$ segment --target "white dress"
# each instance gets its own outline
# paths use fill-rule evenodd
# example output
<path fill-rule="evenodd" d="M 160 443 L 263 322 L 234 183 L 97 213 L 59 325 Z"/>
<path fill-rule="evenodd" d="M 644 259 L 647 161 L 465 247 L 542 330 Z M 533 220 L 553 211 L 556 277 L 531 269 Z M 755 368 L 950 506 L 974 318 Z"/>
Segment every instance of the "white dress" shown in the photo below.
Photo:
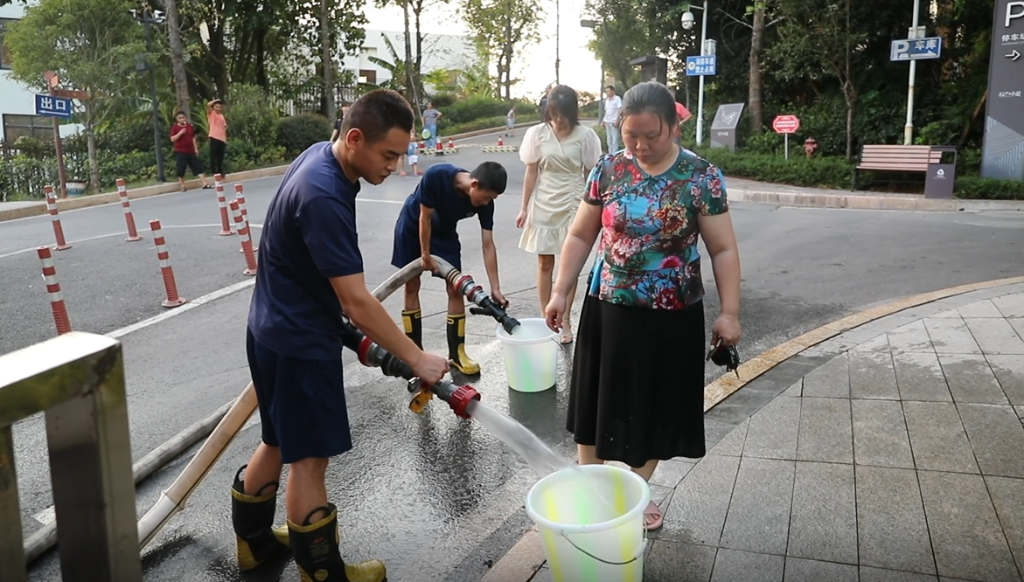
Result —
<path fill-rule="evenodd" d="M 530 200 L 526 220 L 519 244 L 520 249 L 537 254 L 546 255 L 559 254 L 585 190 L 587 172 L 595 166 L 601 154 L 600 138 L 591 128 L 577 125 L 568 136 L 559 141 L 548 123 L 532 126 L 525 135 L 520 150 L 520 158 L 526 164 L 538 163 L 538 173 L 535 190 Z"/>

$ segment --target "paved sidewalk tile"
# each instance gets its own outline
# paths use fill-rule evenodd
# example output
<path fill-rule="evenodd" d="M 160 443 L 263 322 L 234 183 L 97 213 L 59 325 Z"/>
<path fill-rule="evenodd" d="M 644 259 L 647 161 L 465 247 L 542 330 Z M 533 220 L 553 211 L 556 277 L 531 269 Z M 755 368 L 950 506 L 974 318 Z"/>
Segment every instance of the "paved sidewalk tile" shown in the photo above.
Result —
<path fill-rule="evenodd" d="M 1019 293 L 995 298 L 992 301 L 1004 317 L 1011 318 L 1024 318 L 1024 293 Z"/>
<path fill-rule="evenodd" d="M 914 468 L 914 461 L 905 421 L 903 408 L 900 402 L 877 400 L 855 400 L 851 402 L 852 406 L 854 443 L 854 456 L 856 464 L 893 467 Z"/>
<path fill-rule="evenodd" d="M 940 354 L 939 359 L 947 384 L 955 402 L 960 403 L 975 403 L 1004 404 L 1008 403 L 1006 396 L 993 373 L 985 356 L 978 354 Z"/>
<path fill-rule="evenodd" d="M 853 459 L 850 401 L 846 399 L 824 398 L 803 398 L 801 405 L 798 451 L 798 460 L 842 463 L 852 463 Z"/>
<path fill-rule="evenodd" d="M 650 553 L 645 561 L 644 570 L 644 582 L 709 582 L 715 562 L 717 550 L 713 547 L 669 541 L 659 539 L 654 542 Z"/>
<path fill-rule="evenodd" d="M 716 456 L 707 456 L 693 468 L 677 489 L 672 502 L 664 516 L 664 527 L 655 534 L 659 540 L 679 541 L 717 546 L 721 537 L 740 461 L 740 457 Z"/>
<path fill-rule="evenodd" d="M 957 309 L 962 318 L 1004 318 L 1003 314 L 998 310 L 992 300 L 988 299 L 962 306 Z"/>
<path fill-rule="evenodd" d="M 958 405 L 959 412 L 979 465 L 983 474 L 1016 477 L 1024 477 L 1024 428 L 1012 407 L 974 404 Z"/>
<path fill-rule="evenodd" d="M 899 393 L 892 355 L 887 352 L 849 352 L 850 395 L 854 398 L 869 398 L 895 400 L 899 400 Z"/>
<path fill-rule="evenodd" d="M 794 474 L 794 461 L 762 459 L 745 457 L 741 461 L 721 540 L 721 547 L 765 553 L 784 554 L 789 530 L 789 521 Z"/>
<path fill-rule="evenodd" d="M 1024 355 L 989 355 L 987 359 L 994 374 L 1009 402 L 1014 405 L 1024 405 Z"/>
<path fill-rule="evenodd" d="M 929 539 L 928 529 L 916 474 L 912 470 L 868 467 L 856 467 L 856 474 L 859 552 L 861 565 L 930 574 L 935 574 L 935 566 Z"/>
<path fill-rule="evenodd" d="M 1024 354 L 1024 342 L 1009 322 L 1004 319 L 983 319 L 965 318 L 965 322 L 972 334 L 984 353 L 989 354 Z"/>
<path fill-rule="evenodd" d="M 922 470 L 930 470 L 975 473 L 979 472 L 975 457 L 966 433 L 961 423 L 960 416 L 954 404 L 950 403 L 916 402 L 904 402 L 903 406 L 916 467 Z"/>
<path fill-rule="evenodd" d="M 792 512 L 787 553 L 790 556 L 854 564 L 858 562 L 856 502 L 854 482 L 854 468 L 850 465 L 797 462 L 793 492 Z"/>
<path fill-rule="evenodd" d="M 714 566 L 711 582 L 783 582 L 785 559 L 781 556 L 747 552 L 722 548 L 718 551 Z"/>
<path fill-rule="evenodd" d="M 750 419 L 742 452 L 745 457 L 752 457 L 795 460 L 797 452 L 801 404 L 801 398 L 778 398 L 767 405 Z"/>
<path fill-rule="evenodd" d="M 1019 576 L 982 477 L 975 475 L 921 471 L 919 478 L 939 575 L 973 580 L 996 581 L 1017 580 Z"/>
<path fill-rule="evenodd" d="M 858 582 L 858 571 L 856 566 L 795 558 L 787 558 L 786 563 L 784 582 Z"/>
<path fill-rule="evenodd" d="M 952 397 L 946 384 L 938 358 L 935 353 L 897 353 L 893 352 L 899 395 L 902 400 L 939 401 L 952 402 Z"/>
<path fill-rule="evenodd" d="M 860 582 L 937 582 L 938 578 L 933 575 L 928 575 L 891 570 L 887 570 L 862 566 L 860 569 Z"/>
<path fill-rule="evenodd" d="M 941 354 L 946 353 L 958 354 L 981 353 L 981 350 L 966 324 L 963 320 L 940 318 L 925 318 L 924 323 L 936 352 Z"/>
<path fill-rule="evenodd" d="M 887 335 L 890 351 L 894 353 L 899 353 L 908 352 L 912 353 L 927 352 L 933 352 L 934 350 L 931 339 L 922 319 L 917 319 L 891 331 Z"/>
<path fill-rule="evenodd" d="M 708 451 L 708 455 L 713 455 L 740 456 L 743 452 L 745 441 L 749 426 L 750 421 L 749 419 L 738 426 Z"/>
<path fill-rule="evenodd" d="M 803 397 L 849 398 L 850 394 L 850 375 L 848 365 L 847 354 L 843 353 L 805 376 L 803 387 Z"/>
<path fill-rule="evenodd" d="M 1020 571 L 1024 571 L 1024 500 L 1024 480 L 1001 477 L 986 477 L 985 480 L 998 518 L 1018 567 Z"/>

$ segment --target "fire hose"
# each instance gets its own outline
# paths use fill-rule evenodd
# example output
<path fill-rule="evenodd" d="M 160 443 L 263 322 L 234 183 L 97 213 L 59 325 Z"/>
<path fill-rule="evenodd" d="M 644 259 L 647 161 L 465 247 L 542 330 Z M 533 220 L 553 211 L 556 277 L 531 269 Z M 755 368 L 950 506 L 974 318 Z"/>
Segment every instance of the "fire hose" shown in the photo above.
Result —
<path fill-rule="evenodd" d="M 188 498 L 217 461 L 257 408 L 257 401 L 251 381 L 236 400 L 187 466 L 138 523 L 140 549 L 149 543 L 174 514 L 182 510 Z M 355 345 L 362 364 L 381 368 L 386 375 L 410 379 L 409 390 L 415 393 L 410 409 L 420 412 L 433 393 L 446 401 L 459 416 L 466 417 L 466 406 L 480 395 L 470 386 L 457 387 L 446 379 L 431 387 L 424 387 L 415 379 L 411 368 L 366 338 L 351 325 L 346 325 L 346 338 L 350 346 Z M 447 262 L 435 256 L 434 259 L 439 268 L 437 275 L 450 282 L 479 309 L 495 318 L 507 330 L 511 331 L 519 323 L 493 301 L 471 277 L 460 272 Z M 417 259 L 393 275 L 373 291 L 374 298 L 382 301 L 424 270 Z"/>

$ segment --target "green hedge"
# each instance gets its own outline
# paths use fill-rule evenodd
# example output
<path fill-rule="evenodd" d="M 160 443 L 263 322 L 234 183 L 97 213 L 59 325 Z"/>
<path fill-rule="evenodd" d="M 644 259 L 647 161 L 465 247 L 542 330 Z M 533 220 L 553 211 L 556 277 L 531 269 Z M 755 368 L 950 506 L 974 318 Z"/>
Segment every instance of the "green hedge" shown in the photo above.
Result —
<path fill-rule="evenodd" d="M 332 132 L 332 123 L 322 116 L 312 113 L 280 118 L 276 124 L 276 144 L 284 149 L 289 156 L 296 156 L 315 143 L 328 140 Z"/>
<path fill-rule="evenodd" d="M 1024 200 L 1024 181 L 1015 181 L 987 179 L 974 176 L 962 176 L 957 178 L 955 188 L 957 197 L 964 199 L 1013 200 Z"/>
<path fill-rule="evenodd" d="M 747 178 L 765 182 L 771 182 L 806 187 L 841 189 L 851 189 L 854 167 L 842 158 L 830 157 L 817 157 L 809 159 L 801 156 L 791 156 L 789 160 L 779 155 L 754 154 L 739 152 L 732 152 L 725 148 L 694 148 L 697 153 L 719 167 L 728 176 Z M 864 177 L 862 188 L 867 186 L 867 176 Z"/>

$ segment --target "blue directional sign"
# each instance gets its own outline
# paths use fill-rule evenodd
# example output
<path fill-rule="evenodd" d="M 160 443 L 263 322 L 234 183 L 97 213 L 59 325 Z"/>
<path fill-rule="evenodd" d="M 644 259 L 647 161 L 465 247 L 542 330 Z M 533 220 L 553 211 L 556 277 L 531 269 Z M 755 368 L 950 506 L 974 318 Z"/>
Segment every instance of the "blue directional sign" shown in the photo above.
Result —
<path fill-rule="evenodd" d="M 942 39 L 937 37 L 924 38 L 899 40 L 892 41 L 891 48 L 891 61 L 901 61 L 934 59 L 941 58 Z"/>
<path fill-rule="evenodd" d="M 715 54 L 706 56 L 688 56 L 686 62 L 686 72 L 687 76 L 716 76 L 717 62 Z"/>
<path fill-rule="evenodd" d="M 73 110 L 73 104 L 71 99 L 35 94 L 35 114 L 39 116 L 44 116 L 64 118 L 71 118 Z"/>

